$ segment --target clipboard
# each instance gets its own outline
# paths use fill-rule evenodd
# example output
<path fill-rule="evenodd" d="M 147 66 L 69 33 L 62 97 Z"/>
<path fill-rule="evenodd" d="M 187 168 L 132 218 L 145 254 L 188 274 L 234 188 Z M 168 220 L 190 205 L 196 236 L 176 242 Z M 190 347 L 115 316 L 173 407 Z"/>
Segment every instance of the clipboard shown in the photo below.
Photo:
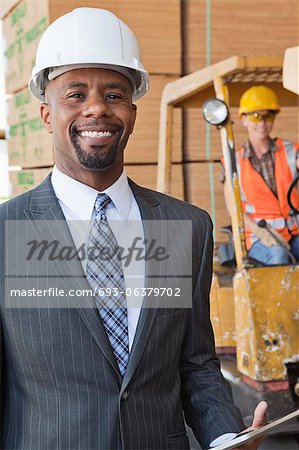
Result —
<path fill-rule="evenodd" d="M 235 438 L 225 443 L 215 447 L 213 447 L 213 450 L 226 450 L 233 449 L 241 445 L 249 442 L 265 434 L 270 430 L 295 418 L 299 417 L 299 409 L 294 411 L 294 412 L 273 420 L 269 422 L 265 425 L 255 430 L 246 432 L 242 432 L 238 434 Z M 298 424 L 298 430 L 299 428 L 299 422 Z"/>

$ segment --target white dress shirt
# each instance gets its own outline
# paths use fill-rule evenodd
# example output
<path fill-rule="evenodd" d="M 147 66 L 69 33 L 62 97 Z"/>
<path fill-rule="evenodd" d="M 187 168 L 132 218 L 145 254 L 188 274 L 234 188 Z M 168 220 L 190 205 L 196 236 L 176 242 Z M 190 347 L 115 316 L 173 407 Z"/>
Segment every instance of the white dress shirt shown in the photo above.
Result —
<path fill-rule="evenodd" d="M 77 250 L 83 242 L 87 246 L 90 229 L 93 221 L 95 200 L 99 192 L 93 188 L 82 183 L 60 172 L 56 166 L 54 166 L 51 179 L 54 190 L 68 224 L 73 239 Z M 106 214 L 107 220 L 115 236 L 119 246 L 126 248 L 131 244 L 134 237 L 138 236 L 144 239 L 144 235 L 140 213 L 137 203 L 128 183 L 126 175 L 124 171 L 117 181 L 111 186 L 104 191 L 110 197 L 112 201 L 106 208 Z M 127 292 L 131 289 L 131 295 L 127 295 L 128 307 L 128 322 L 129 350 L 131 350 L 140 313 L 142 298 L 140 295 L 134 295 L 134 289 L 144 287 L 145 264 L 144 259 L 138 262 L 134 261 L 127 267 L 123 264 L 125 284 Z M 86 271 L 86 260 L 82 261 L 83 270 Z M 130 220 L 130 226 L 127 225 Z"/>

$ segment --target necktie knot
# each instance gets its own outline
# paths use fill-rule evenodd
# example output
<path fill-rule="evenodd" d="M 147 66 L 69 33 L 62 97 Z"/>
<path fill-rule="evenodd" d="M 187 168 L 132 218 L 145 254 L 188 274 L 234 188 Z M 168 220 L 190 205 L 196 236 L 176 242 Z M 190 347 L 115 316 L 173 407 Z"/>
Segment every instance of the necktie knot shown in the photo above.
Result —
<path fill-rule="evenodd" d="M 112 201 L 110 197 L 105 193 L 99 193 L 97 196 L 95 203 L 95 218 L 100 217 L 103 215 L 105 215 L 105 210 L 108 205 Z"/>

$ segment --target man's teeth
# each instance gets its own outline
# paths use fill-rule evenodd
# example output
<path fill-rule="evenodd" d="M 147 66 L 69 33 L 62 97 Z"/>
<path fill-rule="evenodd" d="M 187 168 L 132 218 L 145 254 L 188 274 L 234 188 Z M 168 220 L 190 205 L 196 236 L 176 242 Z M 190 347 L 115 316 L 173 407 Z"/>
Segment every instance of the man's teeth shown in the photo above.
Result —
<path fill-rule="evenodd" d="M 113 135 L 113 133 L 109 131 L 100 132 L 96 131 L 81 131 L 83 132 L 79 132 L 79 135 L 83 137 L 93 138 L 94 137 L 98 138 L 103 137 L 109 137 Z"/>

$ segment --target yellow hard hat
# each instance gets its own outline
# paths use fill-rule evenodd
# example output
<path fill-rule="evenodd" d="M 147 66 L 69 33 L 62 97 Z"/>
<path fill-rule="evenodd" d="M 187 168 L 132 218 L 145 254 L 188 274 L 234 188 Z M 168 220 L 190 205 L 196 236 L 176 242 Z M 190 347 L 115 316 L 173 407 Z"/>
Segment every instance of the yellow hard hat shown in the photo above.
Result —
<path fill-rule="evenodd" d="M 242 114 L 260 110 L 272 110 L 278 112 L 280 109 L 280 107 L 277 96 L 273 90 L 263 85 L 258 86 L 254 86 L 245 91 L 241 97 L 240 102 L 239 112 L 239 116 L 243 115 Z"/>

